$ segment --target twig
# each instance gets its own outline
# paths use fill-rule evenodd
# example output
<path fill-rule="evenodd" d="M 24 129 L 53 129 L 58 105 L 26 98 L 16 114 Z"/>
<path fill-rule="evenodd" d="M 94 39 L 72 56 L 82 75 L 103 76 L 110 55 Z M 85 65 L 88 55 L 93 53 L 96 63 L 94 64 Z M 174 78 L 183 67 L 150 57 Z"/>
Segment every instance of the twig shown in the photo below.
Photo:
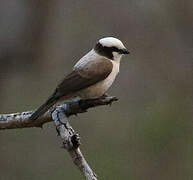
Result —
<path fill-rule="evenodd" d="M 25 128 L 34 127 L 42 127 L 44 123 L 51 122 L 52 120 L 50 112 L 48 112 L 46 113 L 35 121 L 31 121 L 29 118 L 34 111 L 27 111 L 25 112 L 18 113 L 4 114 L 0 114 L 0 130 L 7 129 Z M 71 101 L 65 104 L 67 105 L 66 111 L 65 113 L 67 117 L 78 114 L 78 113 L 82 113 L 86 112 L 88 108 L 90 108 L 98 106 L 111 104 L 113 102 L 119 100 L 115 97 L 101 97 L 93 99 L 75 100 Z"/>
<path fill-rule="evenodd" d="M 99 98 L 79 100 L 75 100 L 62 105 L 58 106 L 45 114 L 41 117 L 39 118 L 35 121 L 31 121 L 30 118 L 29 118 L 34 111 L 30 111 L 19 113 L 8 114 L 4 114 L 0 115 L 0 130 L 7 129 L 23 128 L 30 127 L 42 127 L 44 123 L 50 122 L 53 118 L 58 133 L 62 139 L 64 148 L 67 150 L 71 157 L 74 163 L 84 175 L 86 179 L 87 180 L 97 180 L 96 174 L 94 173 L 86 161 L 84 157 L 79 148 L 80 144 L 80 138 L 79 136 L 74 130 L 69 123 L 67 117 L 78 113 L 82 113 L 86 112 L 88 108 L 94 107 L 98 106 L 111 104 L 114 100 L 115 101 L 119 100 L 115 97 L 99 97 Z"/>
<path fill-rule="evenodd" d="M 86 161 L 84 157 L 79 148 L 80 142 L 80 138 L 78 134 L 76 134 L 74 130 L 69 123 L 68 120 L 67 115 L 66 117 L 65 112 L 67 108 L 68 107 L 64 104 L 56 108 L 54 112 L 52 113 L 52 117 L 55 123 L 57 131 L 61 138 L 62 139 L 64 148 L 67 150 L 71 157 L 74 163 L 84 175 L 86 178 L 86 180 L 97 180 L 96 174 L 94 173 Z"/>

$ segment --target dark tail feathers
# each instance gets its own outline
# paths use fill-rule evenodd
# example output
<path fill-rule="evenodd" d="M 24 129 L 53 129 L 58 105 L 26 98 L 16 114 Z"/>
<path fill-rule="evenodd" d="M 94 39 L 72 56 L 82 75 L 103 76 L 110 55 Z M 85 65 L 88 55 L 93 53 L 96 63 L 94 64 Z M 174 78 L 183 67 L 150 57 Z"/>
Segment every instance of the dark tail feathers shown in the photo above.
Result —
<path fill-rule="evenodd" d="M 35 120 L 46 112 L 47 112 L 49 108 L 50 108 L 56 103 L 57 99 L 57 98 L 54 97 L 56 96 L 52 96 L 42 105 L 32 114 L 30 118 L 31 120 Z"/>

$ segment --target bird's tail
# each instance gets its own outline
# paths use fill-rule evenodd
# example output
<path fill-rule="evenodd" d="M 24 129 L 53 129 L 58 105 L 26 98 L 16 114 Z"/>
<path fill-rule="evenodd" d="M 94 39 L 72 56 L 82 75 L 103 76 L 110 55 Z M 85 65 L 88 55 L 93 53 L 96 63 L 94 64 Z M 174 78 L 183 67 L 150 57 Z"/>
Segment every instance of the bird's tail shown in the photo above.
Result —
<path fill-rule="evenodd" d="M 56 103 L 57 99 L 53 94 L 47 101 L 43 104 L 32 114 L 30 118 L 31 120 L 35 120 L 42 115 L 47 111 L 48 111 L 49 107 L 50 108 Z"/>

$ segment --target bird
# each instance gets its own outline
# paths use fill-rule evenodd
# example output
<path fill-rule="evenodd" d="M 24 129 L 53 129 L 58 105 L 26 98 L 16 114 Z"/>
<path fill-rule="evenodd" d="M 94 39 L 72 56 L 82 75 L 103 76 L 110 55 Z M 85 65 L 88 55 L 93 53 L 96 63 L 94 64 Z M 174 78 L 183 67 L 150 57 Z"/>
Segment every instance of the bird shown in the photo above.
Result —
<path fill-rule="evenodd" d="M 93 48 L 75 64 L 73 68 L 71 73 L 67 74 L 61 82 L 57 86 L 53 94 L 49 97 L 45 103 L 40 106 L 30 117 L 31 120 L 35 120 L 45 113 L 55 104 L 59 102 L 75 98 L 79 98 L 81 99 L 88 98 L 92 98 L 99 97 L 105 95 L 106 91 L 110 88 L 119 72 L 120 62 L 123 55 L 129 54 L 129 52 L 124 45 L 120 40 L 114 37 L 105 37 L 98 40 Z"/>

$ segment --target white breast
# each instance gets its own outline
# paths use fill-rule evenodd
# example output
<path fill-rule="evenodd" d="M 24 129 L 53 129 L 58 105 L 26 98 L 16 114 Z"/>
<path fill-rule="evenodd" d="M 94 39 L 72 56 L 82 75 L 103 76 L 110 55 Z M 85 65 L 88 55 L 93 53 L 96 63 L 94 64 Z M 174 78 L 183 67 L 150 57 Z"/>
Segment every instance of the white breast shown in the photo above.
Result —
<path fill-rule="evenodd" d="M 106 79 L 97 83 L 96 84 L 89 87 L 79 92 L 78 95 L 82 98 L 89 98 L 102 96 L 111 86 L 115 79 L 119 71 L 119 67 L 120 63 L 119 62 L 111 61 L 113 63 L 113 67 L 112 71 Z"/>
<path fill-rule="evenodd" d="M 102 85 L 101 86 L 101 88 L 104 89 L 105 92 L 110 88 L 116 77 L 119 71 L 119 63 L 112 61 L 111 62 L 113 63 L 113 67 L 112 71 L 106 79 L 96 84 Z"/>

